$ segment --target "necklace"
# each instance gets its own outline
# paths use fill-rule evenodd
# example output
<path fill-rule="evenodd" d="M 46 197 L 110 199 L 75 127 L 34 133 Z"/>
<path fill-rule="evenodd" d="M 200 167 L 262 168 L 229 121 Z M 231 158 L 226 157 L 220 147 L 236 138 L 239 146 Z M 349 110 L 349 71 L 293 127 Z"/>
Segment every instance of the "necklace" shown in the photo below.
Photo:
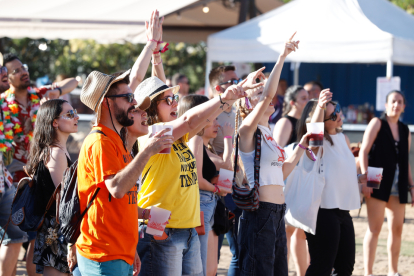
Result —
<path fill-rule="evenodd" d="M 11 123 L 10 110 L 4 98 L 0 98 L 0 104 L 2 115 L 1 113 L 0 130 L 0 151 L 4 153 L 10 150 L 11 150 L 12 146 L 13 138 L 13 124 Z"/>
<path fill-rule="evenodd" d="M 26 134 L 23 132 L 22 125 L 18 117 L 20 110 L 19 106 L 15 99 L 15 94 L 14 90 L 10 89 L 5 92 L 7 106 L 9 110 L 9 116 L 5 116 L 7 122 L 7 117 L 9 117 L 9 124 L 13 132 L 9 133 L 16 136 L 26 143 L 28 143 L 32 140 L 33 136 L 33 129 Z M 30 103 L 31 103 L 30 117 L 31 119 L 32 127 L 34 130 L 38 110 L 40 106 L 40 99 L 37 95 L 35 90 L 28 90 Z"/>

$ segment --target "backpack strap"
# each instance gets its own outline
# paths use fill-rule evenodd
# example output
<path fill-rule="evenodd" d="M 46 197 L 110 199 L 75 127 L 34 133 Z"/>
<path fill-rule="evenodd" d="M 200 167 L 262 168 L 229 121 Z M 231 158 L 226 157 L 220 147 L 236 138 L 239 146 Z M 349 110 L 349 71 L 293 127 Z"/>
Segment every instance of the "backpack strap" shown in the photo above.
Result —
<path fill-rule="evenodd" d="M 255 148 L 254 167 L 254 173 L 255 187 L 257 191 L 257 193 L 259 192 L 259 188 L 260 184 L 259 185 L 260 167 L 261 147 L 261 141 L 262 137 L 261 136 L 261 132 L 259 128 L 258 127 L 255 133 Z"/>
<path fill-rule="evenodd" d="M 96 129 L 94 130 L 92 130 L 88 135 L 96 133 L 102 134 L 102 135 L 106 136 L 106 134 L 100 130 Z"/>

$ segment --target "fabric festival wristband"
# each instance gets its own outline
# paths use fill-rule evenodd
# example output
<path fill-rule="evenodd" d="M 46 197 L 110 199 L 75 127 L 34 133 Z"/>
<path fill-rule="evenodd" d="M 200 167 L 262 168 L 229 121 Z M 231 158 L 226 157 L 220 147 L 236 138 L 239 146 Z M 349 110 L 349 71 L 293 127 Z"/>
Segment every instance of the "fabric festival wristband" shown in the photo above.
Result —
<path fill-rule="evenodd" d="M 318 103 L 318 107 L 323 110 L 326 110 L 326 107 L 321 107 Z"/>
<path fill-rule="evenodd" d="M 232 136 L 224 136 L 224 139 L 228 138 L 226 139 L 232 139 Z"/>
<path fill-rule="evenodd" d="M 59 90 L 59 94 L 61 97 L 62 93 L 62 89 L 59 87 L 57 87 L 55 88 Z"/>
<path fill-rule="evenodd" d="M 316 161 L 315 155 L 314 154 L 312 150 L 308 148 L 305 147 L 299 143 L 298 146 L 303 149 L 308 151 L 310 154 L 312 161 Z"/>
<path fill-rule="evenodd" d="M 157 65 L 163 64 L 161 63 L 163 62 L 162 58 L 159 59 L 162 60 L 158 63 L 157 63 L 152 60 L 151 61 L 152 64 L 156 66 Z"/>

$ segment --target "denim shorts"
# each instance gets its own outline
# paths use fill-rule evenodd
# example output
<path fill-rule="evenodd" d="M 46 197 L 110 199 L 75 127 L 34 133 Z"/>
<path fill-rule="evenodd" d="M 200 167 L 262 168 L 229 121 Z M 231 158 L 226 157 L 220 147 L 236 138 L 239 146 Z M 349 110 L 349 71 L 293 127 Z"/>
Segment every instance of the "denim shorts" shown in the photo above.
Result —
<path fill-rule="evenodd" d="M 84 276 L 133 276 L 133 265 L 128 264 L 128 263 L 121 259 L 108 261 L 104 262 L 97 262 L 84 257 L 77 252 L 77 263 L 80 273 Z"/>
<path fill-rule="evenodd" d="M 0 231 L 1 237 L 0 235 L 0 240 L 3 235 L 4 231 L 3 227 L 5 226 L 9 218 L 11 211 L 11 206 L 16 190 L 17 189 L 13 186 L 9 188 L 6 184 L 4 193 L 0 193 Z M 5 237 L 3 241 L 2 245 L 7 245 L 11 243 L 22 243 L 28 241 L 28 235 L 17 226 L 16 226 L 10 222 L 8 225 Z"/>
<path fill-rule="evenodd" d="M 140 239 L 137 248 L 138 253 L 142 263 L 140 276 L 170 276 L 193 275 L 199 276 L 203 275 L 203 271 L 200 252 L 200 242 L 196 230 L 193 228 L 185 228 L 181 229 L 175 228 L 166 228 L 165 232 L 168 237 L 164 240 L 155 240 L 152 234 L 146 234 L 147 225 L 140 225 L 140 232 L 144 231 L 144 238 Z"/>
<path fill-rule="evenodd" d="M 212 192 L 200 190 L 200 210 L 204 212 L 205 235 L 199 236 L 201 257 L 203 268 L 204 275 L 206 275 L 207 258 L 208 238 L 208 234 L 212 229 L 214 222 L 214 215 L 216 207 L 217 201 L 217 196 Z"/>
<path fill-rule="evenodd" d="M 250 275 L 252 276 L 267 275 L 288 276 L 286 235 L 284 218 L 286 206 L 284 203 L 283 205 L 264 202 L 260 202 L 258 211 L 243 211 L 242 217 L 240 217 L 238 238 L 239 252 L 239 264 L 241 275 Z"/>

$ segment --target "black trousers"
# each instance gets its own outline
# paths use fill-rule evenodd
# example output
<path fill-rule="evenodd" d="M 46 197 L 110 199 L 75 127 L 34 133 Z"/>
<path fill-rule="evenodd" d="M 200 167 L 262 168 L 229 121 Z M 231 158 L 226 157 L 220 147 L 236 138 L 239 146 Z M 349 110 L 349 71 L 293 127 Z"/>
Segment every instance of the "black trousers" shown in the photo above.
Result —
<path fill-rule="evenodd" d="M 316 231 L 316 235 L 306 233 L 310 255 L 310 265 L 306 272 L 306 276 L 330 276 L 334 267 L 335 270 L 334 275 L 341 276 L 351 276 L 353 271 L 355 260 L 355 234 L 352 219 L 348 211 L 336 209 L 324 209 L 320 208 L 318 213 Z"/>

